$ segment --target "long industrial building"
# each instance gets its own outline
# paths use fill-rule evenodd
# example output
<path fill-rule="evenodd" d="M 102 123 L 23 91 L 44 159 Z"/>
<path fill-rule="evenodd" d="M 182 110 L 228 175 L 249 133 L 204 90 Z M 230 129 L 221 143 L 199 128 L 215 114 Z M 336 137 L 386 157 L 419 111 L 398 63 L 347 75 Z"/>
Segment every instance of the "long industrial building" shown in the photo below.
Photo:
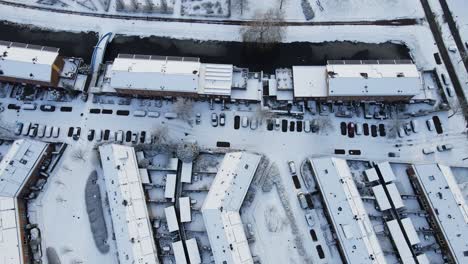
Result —
<path fill-rule="evenodd" d="M 212 251 L 215 263 L 244 264 L 253 264 L 254 262 L 246 236 L 239 211 L 248 189 L 257 169 L 259 163 L 261 159 L 260 155 L 244 152 L 235 152 L 226 154 L 223 160 L 216 176 L 211 186 L 208 194 L 201 209 Z"/>
<path fill-rule="evenodd" d="M 435 235 L 444 252 L 449 258 L 451 263 L 468 263 L 468 207 L 450 168 L 440 164 L 426 164 L 422 165 L 414 165 L 407 170 L 408 174 L 414 185 L 420 198 L 420 201 L 425 210 L 429 212 L 429 222 L 432 228 L 436 230 Z"/>
<path fill-rule="evenodd" d="M 82 60 L 77 58 L 67 58 L 60 56 L 58 48 L 47 47 L 29 44 L 18 43 L 14 42 L 0 41 L 0 81 L 48 87 L 63 88 L 80 91 L 84 90 L 87 76 L 82 74 L 78 74 L 78 68 L 82 65 Z"/>
<path fill-rule="evenodd" d="M 0 258 L 0 263 L 11 264 L 23 264 L 32 263 L 33 259 L 29 247 L 28 236 L 28 232 L 25 228 L 28 223 L 27 216 L 27 202 L 24 198 L 28 193 L 29 188 L 38 178 L 41 165 L 46 158 L 50 156 L 50 145 L 47 143 L 25 139 L 14 141 L 9 150 L 3 158 L 0 164 L 0 251 L 2 254 Z"/>
<path fill-rule="evenodd" d="M 333 228 L 338 244 L 338 248 L 342 259 L 344 263 L 370 263 L 375 264 L 386 263 L 383 251 L 380 245 L 351 174 L 350 170 L 345 160 L 336 158 L 325 157 L 323 158 L 315 158 L 309 160 L 313 170 L 313 174 L 324 203 L 326 215 Z"/>
<path fill-rule="evenodd" d="M 103 169 L 106 187 L 117 246 L 119 263 L 124 264 L 140 263 L 147 264 L 159 264 L 158 254 L 153 235 L 144 193 L 137 163 L 134 149 L 131 147 L 113 144 L 99 146 L 100 157 Z"/>

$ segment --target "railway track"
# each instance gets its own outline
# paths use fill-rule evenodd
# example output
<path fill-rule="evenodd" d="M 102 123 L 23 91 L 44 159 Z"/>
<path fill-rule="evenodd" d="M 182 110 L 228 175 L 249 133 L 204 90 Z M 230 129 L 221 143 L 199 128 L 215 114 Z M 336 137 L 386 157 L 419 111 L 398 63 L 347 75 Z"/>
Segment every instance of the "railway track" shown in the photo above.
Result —
<path fill-rule="evenodd" d="M 188 23 L 208 24 L 231 25 L 236 25 L 241 26 L 250 24 L 253 20 L 209 19 L 179 18 L 164 17 L 142 16 L 122 15 L 102 13 L 84 12 L 59 9 L 47 7 L 10 2 L 11 1 L 0 0 L 0 5 L 10 6 L 14 7 L 44 11 L 62 14 L 78 15 L 83 16 L 103 18 L 127 20 L 152 21 Z M 419 19 L 409 18 L 403 18 L 399 19 L 384 20 L 362 21 L 312 21 L 314 22 L 306 21 L 283 21 L 276 23 L 279 26 L 320 26 L 361 25 L 394 26 L 409 26 L 419 24 Z"/>

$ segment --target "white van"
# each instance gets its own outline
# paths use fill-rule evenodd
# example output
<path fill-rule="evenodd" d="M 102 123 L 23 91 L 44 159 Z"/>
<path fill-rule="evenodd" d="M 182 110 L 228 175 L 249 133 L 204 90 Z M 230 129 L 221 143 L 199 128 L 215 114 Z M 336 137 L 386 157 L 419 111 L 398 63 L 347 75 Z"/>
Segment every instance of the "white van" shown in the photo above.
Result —
<path fill-rule="evenodd" d="M 50 138 L 52 135 L 52 126 L 47 126 L 45 130 L 45 136 L 46 138 Z"/>
<path fill-rule="evenodd" d="M 410 124 L 411 123 L 412 132 L 413 131 L 414 133 L 418 133 L 419 130 L 418 123 L 416 120 L 411 120 Z"/>
<path fill-rule="evenodd" d="M 30 103 L 28 104 L 23 104 L 21 107 L 22 110 L 36 110 L 37 106 L 34 104 Z"/>
<path fill-rule="evenodd" d="M 23 126 L 21 134 L 24 136 L 28 136 L 31 125 L 31 123 L 30 122 L 26 122 Z"/>
<path fill-rule="evenodd" d="M 59 127 L 55 127 L 55 125 L 52 129 L 52 136 L 53 138 L 57 138 L 59 137 L 59 133 L 60 129 Z"/>
<path fill-rule="evenodd" d="M 138 111 L 134 111 L 133 116 L 138 117 L 145 117 L 146 115 L 146 111 L 142 110 L 136 110 Z"/>

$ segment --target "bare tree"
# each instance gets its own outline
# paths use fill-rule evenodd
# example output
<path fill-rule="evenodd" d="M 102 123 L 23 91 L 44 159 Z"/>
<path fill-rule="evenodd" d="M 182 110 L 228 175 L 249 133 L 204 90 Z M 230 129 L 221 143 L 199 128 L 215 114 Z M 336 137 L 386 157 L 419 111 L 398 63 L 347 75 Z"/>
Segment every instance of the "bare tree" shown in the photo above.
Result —
<path fill-rule="evenodd" d="M 450 118 L 458 114 L 461 114 L 466 117 L 468 116 L 468 106 L 465 104 L 460 103 L 458 100 L 451 106 L 452 114 L 451 114 L 447 117 Z"/>
<path fill-rule="evenodd" d="M 177 98 L 174 104 L 174 112 L 177 113 L 178 117 L 183 120 L 188 122 L 193 112 L 193 103 L 191 100 L 182 98 Z"/>
<path fill-rule="evenodd" d="M 319 131 L 326 133 L 334 128 L 334 126 L 331 119 L 329 118 L 321 118 L 317 119 L 317 125 L 319 129 Z"/>
<path fill-rule="evenodd" d="M 177 147 L 176 152 L 176 156 L 181 160 L 184 162 L 191 162 L 196 159 L 196 158 L 199 154 L 200 151 L 197 143 L 195 142 L 183 142 L 185 143 L 180 143 Z"/>
<path fill-rule="evenodd" d="M 86 161 L 85 156 L 86 158 L 86 153 L 84 149 L 80 148 L 78 148 L 74 150 L 71 155 L 71 158 L 76 161 L 79 160 L 84 161 L 82 162 Z"/>
<path fill-rule="evenodd" d="M 268 108 L 263 107 L 259 107 L 256 109 L 255 116 L 260 122 L 262 122 L 268 119 L 272 119 L 276 117 L 276 115 L 275 113 L 270 111 Z"/>
<path fill-rule="evenodd" d="M 283 26 L 284 20 L 284 15 L 281 10 L 273 9 L 268 9 L 265 13 L 261 13 L 257 12 L 254 17 L 250 24 L 246 27 L 241 29 L 241 35 L 244 42 L 255 43 L 264 48 L 272 44 L 281 42 L 284 38 L 285 34 L 285 27 Z"/>
<path fill-rule="evenodd" d="M 395 138 L 398 136 L 398 132 L 400 128 L 403 124 L 404 123 L 396 114 L 393 119 L 391 119 L 388 125 L 389 127 L 388 134 L 388 138 L 394 139 Z"/>

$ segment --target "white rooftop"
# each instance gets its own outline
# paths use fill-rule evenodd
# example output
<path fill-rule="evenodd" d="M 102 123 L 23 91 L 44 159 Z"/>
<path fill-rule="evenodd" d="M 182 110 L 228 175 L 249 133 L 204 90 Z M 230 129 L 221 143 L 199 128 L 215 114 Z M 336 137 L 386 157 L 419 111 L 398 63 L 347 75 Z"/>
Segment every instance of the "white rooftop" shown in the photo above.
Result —
<path fill-rule="evenodd" d="M 18 264 L 23 263 L 22 250 L 22 244 L 20 238 L 20 229 L 16 209 L 16 205 L 15 198 L 7 197 L 0 197 L 0 264 Z"/>
<path fill-rule="evenodd" d="M 365 170 L 365 174 L 369 182 L 378 181 L 379 179 L 377 172 L 375 168 L 372 168 Z"/>
<path fill-rule="evenodd" d="M 398 220 L 393 220 L 386 222 L 389 232 L 396 247 L 401 260 L 403 264 L 414 264 L 416 263 L 413 257 L 413 255 L 408 245 L 405 240 L 405 238 L 401 229 L 397 221 Z"/>
<path fill-rule="evenodd" d="M 389 162 L 387 161 L 388 162 L 384 162 L 377 164 L 377 166 L 383 179 L 385 183 L 388 183 L 396 180 L 396 177 L 393 171 Z"/>
<path fill-rule="evenodd" d="M 293 72 L 294 94 L 295 97 L 328 97 L 328 92 L 326 78 L 326 66 L 293 66 Z"/>
<path fill-rule="evenodd" d="M 457 184 L 450 168 L 446 166 L 438 164 L 427 164 L 423 165 L 412 165 L 418 181 L 422 187 L 424 194 L 429 202 L 429 206 L 432 208 L 433 214 L 442 230 L 443 235 L 448 246 L 457 263 L 468 263 L 468 207 L 458 185 Z"/>
<path fill-rule="evenodd" d="M 18 43 L 10 43 L 2 41 L 0 43 L 0 69 L 3 73 L 2 76 L 23 79 L 45 82 L 51 82 L 52 72 L 52 67 L 59 54 L 58 49 Z"/>
<path fill-rule="evenodd" d="M 192 175 L 192 169 L 193 165 L 192 162 L 184 162 L 182 163 L 181 174 L 181 182 L 184 183 L 191 183 Z"/>
<path fill-rule="evenodd" d="M 402 199 L 397 187 L 394 182 L 389 184 L 387 184 L 386 187 L 390 196 L 391 197 L 389 197 L 393 204 L 396 210 L 405 206 Z"/>
<path fill-rule="evenodd" d="M 195 238 L 191 238 L 191 239 L 185 241 L 186 246 L 189 257 L 190 263 L 193 264 L 201 264 L 201 259 L 200 252 L 199 252 L 197 240 Z"/>
<path fill-rule="evenodd" d="M 120 264 L 131 264 L 135 263 L 150 264 L 155 264 L 159 263 L 157 256 L 157 250 L 155 245 L 145 197 L 137 163 L 134 149 L 131 147 L 113 144 L 105 145 L 99 147 L 101 161 L 103 168 L 104 176 L 114 230 L 119 257 Z"/>
<path fill-rule="evenodd" d="M 172 247 L 175 258 L 176 264 L 187 264 L 187 262 L 186 258 L 182 241 L 177 241 L 172 243 Z"/>
<path fill-rule="evenodd" d="M 174 206 L 169 206 L 164 209 L 166 219 L 168 227 L 169 232 L 171 232 L 178 231 L 179 229 L 175 208 Z"/>
<path fill-rule="evenodd" d="M 15 140 L 9 150 L 0 162 L 0 196 L 11 197 L 17 196 L 22 187 L 26 182 L 32 171 L 37 165 L 38 160 L 44 153 L 48 145 L 47 143 L 27 139 Z"/>
<path fill-rule="evenodd" d="M 328 76 L 327 80 L 329 89 L 328 92 L 329 96 L 413 96 L 419 94 L 422 84 L 418 70 L 414 64 L 355 64 L 351 65 L 345 64 L 328 64 L 326 67 Z"/>
<path fill-rule="evenodd" d="M 200 79 L 200 88 L 199 93 L 208 95 L 229 96 L 231 95 L 231 91 L 233 75 L 233 65 L 223 64 L 201 64 Z"/>
<path fill-rule="evenodd" d="M 182 60 L 173 60 L 162 57 L 140 56 L 136 55 L 132 57 L 128 55 L 120 55 L 114 61 L 111 68 L 111 72 L 110 76 L 111 80 L 110 84 L 112 88 L 130 89 L 177 92 L 197 93 L 199 85 L 199 79 L 201 63 L 193 60 L 186 61 Z"/>
<path fill-rule="evenodd" d="M 412 218 L 405 218 L 400 220 L 403 226 L 404 231 L 406 234 L 412 246 L 413 245 L 420 243 L 420 240 L 415 228 L 415 227 L 411 219 Z"/>
<path fill-rule="evenodd" d="M 239 211 L 247 191 L 249 187 L 261 158 L 259 155 L 243 152 L 235 152 L 226 154 L 223 160 L 202 207 L 202 213 L 207 231 L 215 262 L 220 263 L 238 264 L 253 263 L 253 259 L 245 233 Z"/>
<path fill-rule="evenodd" d="M 179 209 L 180 217 L 180 221 L 184 223 L 185 222 L 191 222 L 192 220 L 191 214 L 190 199 L 189 197 L 180 197 L 179 200 L 179 205 L 180 211 Z"/>
<path fill-rule="evenodd" d="M 334 158 L 316 158 L 310 160 L 314 171 L 314 175 L 323 197 L 326 209 L 330 217 L 345 259 L 344 262 L 349 263 L 386 263 L 385 258 L 379 243 L 356 186 L 354 182 L 349 168 L 345 160 Z"/>
<path fill-rule="evenodd" d="M 384 211 L 392 208 L 391 207 L 391 206 L 384 189 L 382 185 L 378 185 L 373 187 L 372 188 L 373 192 L 378 204 L 380 211 Z"/>
<path fill-rule="evenodd" d="M 170 199 L 174 199 L 176 186 L 177 181 L 177 177 L 176 174 L 173 174 L 171 173 L 166 175 L 166 181 L 165 188 L 164 197 Z"/>

